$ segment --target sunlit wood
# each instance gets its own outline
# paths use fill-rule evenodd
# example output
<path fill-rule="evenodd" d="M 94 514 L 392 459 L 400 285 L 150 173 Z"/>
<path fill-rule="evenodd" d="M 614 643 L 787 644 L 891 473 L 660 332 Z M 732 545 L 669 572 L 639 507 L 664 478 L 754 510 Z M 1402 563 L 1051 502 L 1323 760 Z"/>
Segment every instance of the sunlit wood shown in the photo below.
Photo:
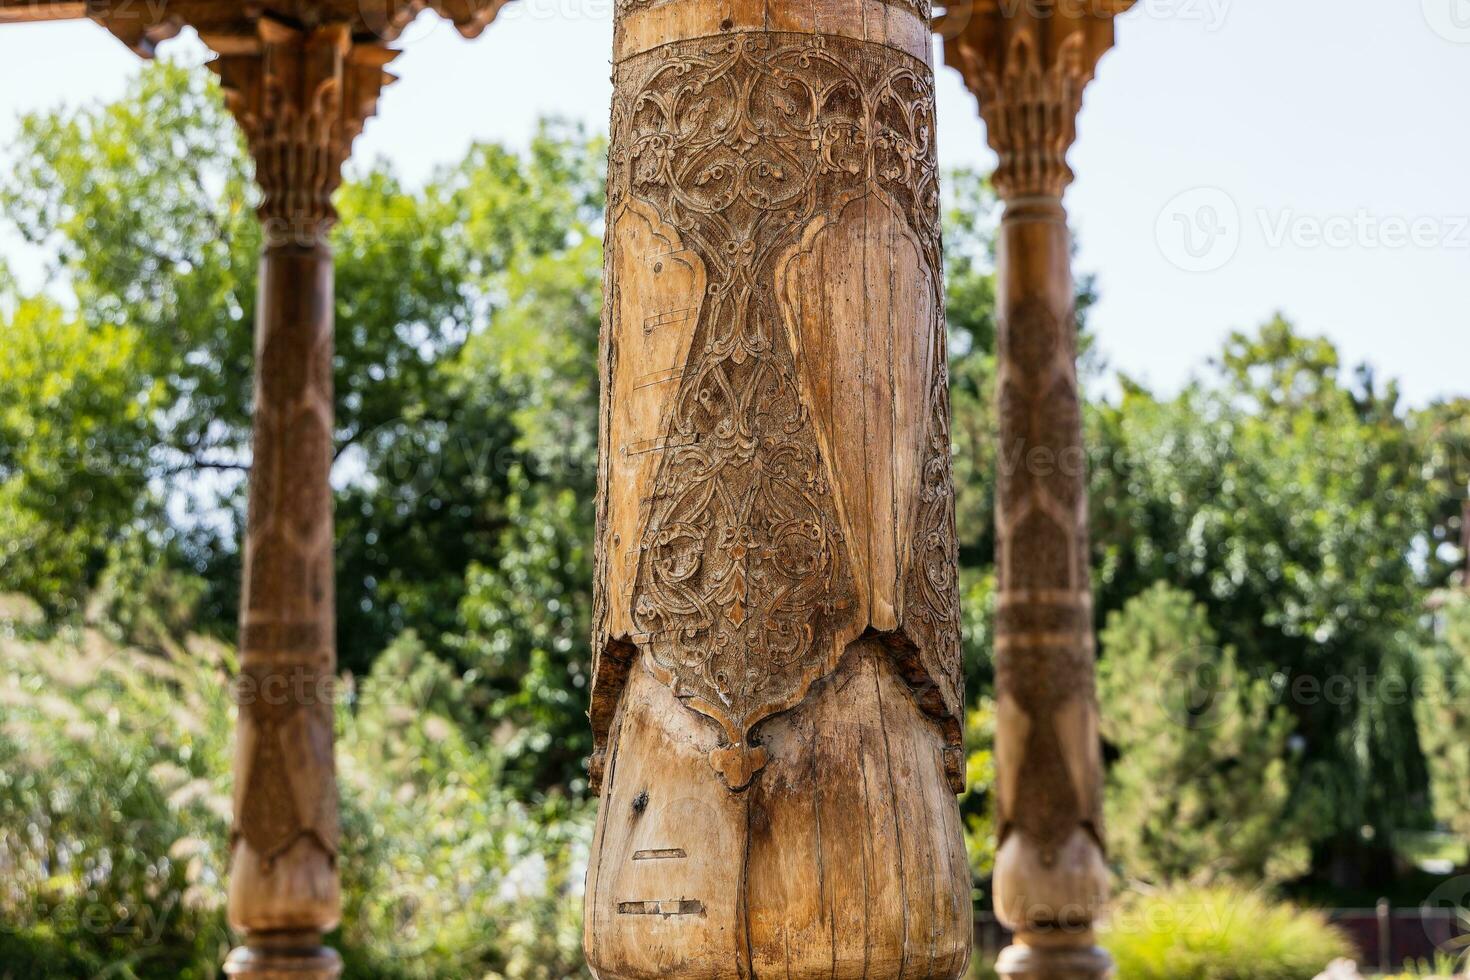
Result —
<path fill-rule="evenodd" d="M 969 873 L 953 791 L 961 787 L 962 684 L 928 6 L 918 1 L 833 0 L 810 4 L 621 1 L 617 8 L 610 164 L 598 543 L 593 777 L 602 794 L 586 895 L 586 954 L 602 980 L 654 977 L 958 977 L 971 949 Z"/>

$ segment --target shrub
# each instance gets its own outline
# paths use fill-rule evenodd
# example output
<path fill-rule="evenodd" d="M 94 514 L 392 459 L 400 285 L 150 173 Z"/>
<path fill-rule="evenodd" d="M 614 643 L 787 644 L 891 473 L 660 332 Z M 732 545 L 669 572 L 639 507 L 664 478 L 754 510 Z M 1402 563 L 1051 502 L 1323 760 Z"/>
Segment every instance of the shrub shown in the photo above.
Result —
<path fill-rule="evenodd" d="M 229 691 L 218 679 L 226 667 L 226 650 L 200 643 L 188 662 L 173 662 L 112 645 L 100 632 L 66 629 L 49 642 L 0 641 L 0 920 L 8 931 L 4 961 L 16 976 L 210 977 L 229 944 L 222 913 L 222 880 L 229 801 Z"/>
<path fill-rule="evenodd" d="M 0 980 L 74 976 L 203 980 L 214 977 L 231 941 L 224 918 L 232 731 L 230 685 L 235 655 L 226 647 L 192 638 L 171 659 L 116 645 L 99 631 L 63 630 L 54 640 L 32 642 L 0 636 Z M 384 980 L 491 977 L 501 980 L 558 980 L 585 975 L 579 951 L 580 889 L 590 814 L 587 805 L 558 797 L 534 803 L 518 803 L 501 779 L 502 763 L 494 748 L 474 743 L 461 723 L 465 684 L 410 637 L 391 648 L 338 713 L 338 757 L 342 792 L 344 929 L 329 939 L 343 951 L 348 976 Z"/>
<path fill-rule="evenodd" d="M 1470 964 L 1444 953 L 1439 953 L 1431 960 L 1420 960 L 1406 965 L 1400 972 L 1385 976 L 1382 980 L 1457 980 L 1466 976 L 1463 970 L 1470 968 Z"/>
<path fill-rule="evenodd" d="M 1272 900 L 1262 893 L 1229 886 L 1205 888 L 1174 887 L 1154 894 L 1131 893 L 1120 902 L 1103 930 L 1102 942 L 1117 961 L 1117 975 L 1128 980 L 1312 980 L 1335 958 L 1354 956 L 1349 940 L 1319 913 Z"/>

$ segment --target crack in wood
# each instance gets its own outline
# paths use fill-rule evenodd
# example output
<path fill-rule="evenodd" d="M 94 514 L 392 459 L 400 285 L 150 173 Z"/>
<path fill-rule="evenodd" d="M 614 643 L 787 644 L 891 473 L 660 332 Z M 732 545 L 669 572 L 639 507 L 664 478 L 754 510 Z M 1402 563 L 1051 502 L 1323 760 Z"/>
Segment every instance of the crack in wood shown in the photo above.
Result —
<path fill-rule="evenodd" d="M 677 916 L 703 916 L 705 911 L 703 903 L 698 900 L 681 899 L 677 900 L 620 902 L 617 906 L 618 913 L 624 915 L 658 915 L 666 918 Z"/>
<path fill-rule="evenodd" d="M 683 848 L 663 848 L 661 849 L 648 849 L 640 850 L 634 853 L 632 860 L 637 861 L 686 859 L 688 855 Z"/>

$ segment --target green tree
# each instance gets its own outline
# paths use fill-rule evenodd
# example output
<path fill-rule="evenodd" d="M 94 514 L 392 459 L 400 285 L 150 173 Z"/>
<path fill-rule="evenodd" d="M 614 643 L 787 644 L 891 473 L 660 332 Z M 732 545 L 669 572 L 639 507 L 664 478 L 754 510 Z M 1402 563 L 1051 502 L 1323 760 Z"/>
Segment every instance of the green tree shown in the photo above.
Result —
<path fill-rule="evenodd" d="M 1203 607 L 1188 593 L 1159 582 L 1111 614 L 1100 638 L 1103 654 L 1099 677 L 1105 737 L 1118 754 L 1107 774 L 1107 815 L 1114 854 L 1128 875 L 1155 883 L 1277 882 L 1296 877 L 1308 867 L 1308 838 L 1302 811 L 1292 809 L 1293 768 L 1288 742 L 1294 722 L 1288 712 L 1276 706 L 1270 683 L 1241 671 L 1234 648 L 1220 646 Z"/>
<path fill-rule="evenodd" d="M 336 198 L 341 219 L 334 235 L 337 282 L 336 410 L 343 553 L 339 568 L 343 663 L 358 670 L 400 629 L 417 628 L 434 639 L 451 628 L 470 558 L 488 559 L 503 527 L 495 510 L 512 460 L 485 467 L 477 482 L 468 467 L 516 441 L 514 402 L 487 377 L 477 392 L 445 394 L 455 356 L 507 301 L 510 270 L 577 245 L 601 216 L 600 143 L 564 126 L 545 125 L 524 154 L 482 145 L 417 189 L 406 188 L 381 165 L 346 183 Z M 211 583 L 210 616 L 223 629 L 232 627 L 239 561 L 233 542 L 243 508 L 242 477 L 248 466 L 252 325 L 259 237 L 250 162 L 210 72 L 161 60 L 143 68 L 117 103 L 31 115 L 23 120 L 0 189 L 0 209 L 19 231 L 53 256 L 51 292 L 69 292 L 87 330 L 125 332 L 130 366 L 150 388 L 151 455 L 146 475 L 169 490 L 175 513 L 190 516 L 174 554 Z M 404 470 L 408 460 L 433 459 L 438 451 L 453 456 L 431 484 Z M 95 585 L 100 564 L 72 558 L 85 574 L 70 584 L 73 594 Z M 100 470 L 122 470 L 126 461 L 100 459 Z"/>
<path fill-rule="evenodd" d="M 503 560 L 512 471 L 520 467 L 535 481 L 574 488 L 590 497 L 591 465 L 585 460 L 596 433 L 595 341 L 600 305 L 600 243 L 592 228 L 600 218 L 602 143 L 566 126 L 544 123 L 523 155 L 490 144 L 472 147 L 464 161 L 437 174 L 423 190 L 410 194 L 380 175 L 343 188 L 338 250 L 338 290 L 343 370 L 362 372 L 345 387 L 368 394 L 339 440 L 349 478 L 338 499 L 339 633 L 343 664 L 359 671 L 396 634 L 412 628 L 441 655 L 450 652 L 443 638 L 462 632 L 458 614 L 472 563 L 493 566 Z M 396 296 L 416 290 L 382 269 L 412 268 L 439 299 L 414 308 Z"/>
<path fill-rule="evenodd" d="M 1099 449 L 1091 487 L 1101 610 L 1114 609 L 1155 581 L 1170 581 L 1206 604 L 1209 622 L 1238 654 L 1239 664 L 1249 677 L 1278 677 L 1305 748 L 1293 805 L 1322 810 L 1315 867 L 1347 884 L 1352 877 L 1389 878 L 1392 829 L 1423 824 L 1426 777 L 1408 699 L 1384 695 L 1412 684 L 1426 584 L 1422 562 L 1416 561 L 1432 498 L 1411 427 L 1393 386 L 1380 387 L 1366 371 L 1346 383 L 1336 351 L 1327 342 L 1303 337 L 1279 317 L 1254 334 L 1229 338 L 1212 384 L 1197 383 L 1166 401 L 1128 382 L 1118 403 L 1097 405 L 1089 420 L 1092 444 Z"/>
<path fill-rule="evenodd" d="M 488 714 L 500 731 L 511 772 L 529 790 L 568 785 L 579 792 L 585 789 L 584 765 L 592 745 L 584 710 L 590 681 L 590 642 L 596 460 L 597 378 L 594 369 L 601 308 L 601 246 L 588 235 L 567 251 L 530 262 L 508 278 L 508 299 L 485 333 L 471 341 L 453 368 L 453 389 L 481 398 L 486 377 L 498 379 L 513 410 L 514 439 L 500 460 L 512 461 L 502 495 L 506 523 L 494 551 L 470 564 L 458 610 L 459 624 L 449 643 L 460 661 L 476 670 L 491 698 Z"/>
<path fill-rule="evenodd" d="M 1426 542 L 1432 582 L 1449 583 L 1458 574 L 1458 584 L 1470 589 L 1470 398 L 1456 398 L 1438 402 L 1415 414 L 1413 420 L 1425 467 L 1429 472 L 1434 501 Z"/>
<path fill-rule="evenodd" d="M 150 455 L 157 432 L 154 416 L 161 394 L 137 361 L 144 341 L 135 327 L 113 325 L 90 327 L 46 299 L 32 298 L 8 302 L 9 311 L 0 311 L 0 329 L 5 355 L 0 361 L 0 590 L 28 593 L 53 615 L 78 611 L 90 585 L 106 563 L 109 544 L 119 534 L 157 517 L 156 502 L 147 487 Z"/>
<path fill-rule="evenodd" d="M 1428 763 L 1431 780 L 1434 812 L 1439 822 L 1470 843 L 1470 596 L 1457 591 L 1443 594 L 1443 604 L 1438 613 L 1441 626 L 1439 641 L 1426 647 L 1421 657 L 1422 684 L 1415 701 L 1420 737 Z"/>
<path fill-rule="evenodd" d="M 10 166 L 0 185 L 0 205 L 22 236 L 50 250 L 54 283 L 72 292 L 81 322 L 93 329 L 126 329 L 136 333 L 131 359 L 159 387 L 158 442 L 168 454 L 167 472 L 238 463 L 246 449 L 256 258 L 260 241 L 246 156 L 215 82 L 209 72 L 162 60 L 149 65 L 132 80 L 122 98 L 111 104 L 25 116 L 8 155 Z"/>

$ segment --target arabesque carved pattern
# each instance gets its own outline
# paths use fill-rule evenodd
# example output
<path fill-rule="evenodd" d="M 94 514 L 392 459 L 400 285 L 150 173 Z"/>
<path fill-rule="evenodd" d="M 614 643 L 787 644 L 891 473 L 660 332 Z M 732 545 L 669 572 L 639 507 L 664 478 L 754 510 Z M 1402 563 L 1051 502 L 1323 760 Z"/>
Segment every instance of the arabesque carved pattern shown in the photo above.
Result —
<path fill-rule="evenodd" d="M 921 651 L 927 651 L 930 662 L 938 665 L 937 672 L 950 687 L 947 697 L 957 703 L 963 700 L 963 665 L 961 648 L 958 552 L 951 444 L 948 361 L 939 356 L 935 378 L 930 387 L 930 429 L 923 455 L 920 492 L 906 586 L 907 632 Z M 958 790 L 963 788 L 963 779 L 955 759 L 950 775 Z M 958 750 L 960 736 L 955 732 L 950 739 Z M 946 339 L 941 326 L 940 343 Z"/>
<path fill-rule="evenodd" d="M 776 296 L 776 262 L 814 220 L 869 192 L 887 195 L 902 211 L 932 270 L 940 269 L 931 77 L 927 67 L 887 47 L 843 38 L 774 33 L 742 33 L 670 44 L 627 60 L 617 68 L 609 174 L 609 212 L 631 197 L 653 207 L 705 264 L 709 278 L 690 350 L 658 449 L 661 455 L 651 495 L 645 503 L 631 614 L 653 670 L 688 706 L 719 723 L 727 743 L 710 758 L 732 788 L 744 787 L 765 762 L 765 750 L 750 744 L 750 732 L 761 720 L 797 704 L 840 655 L 832 638 L 852 626 L 856 597 L 851 556 L 841 533 L 829 468 L 799 387 Z M 943 357 L 930 386 L 935 431 L 926 447 L 909 591 L 932 641 L 954 647 L 939 656 L 958 670 L 957 594 L 953 576 L 953 511 Z M 942 351 L 943 317 L 934 323 Z"/>
<path fill-rule="evenodd" d="M 1001 198 L 1032 195 L 1060 196 L 1074 178 L 1066 157 L 1076 138 L 1076 121 L 1086 86 L 1091 79 L 1101 52 L 1097 38 L 1078 28 L 1063 36 L 1051 37 L 1049 31 L 1060 31 L 1067 25 L 1050 22 L 1027 29 L 1017 29 L 1004 42 L 988 35 L 1000 33 L 980 17 L 972 28 L 976 35 L 961 34 L 946 44 L 948 61 L 960 70 L 969 88 L 975 93 L 987 125 L 987 138 L 1000 159 L 992 179 Z"/>
<path fill-rule="evenodd" d="M 256 50 L 222 55 L 210 64 L 219 75 L 229 108 L 246 135 L 262 196 L 259 213 L 268 244 L 314 245 L 324 241 L 337 216 L 330 200 L 341 181 L 342 167 L 367 119 L 375 113 L 380 90 L 394 79 L 384 68 L 398 53 L 375 42 L 356 43 L 345 21 L 306 31 L 263 16 L 257 23 Z"/>
<path fill-rule="evenodd" d="M 257 394 L 253 416 L 253 463 L 245 553 L 241 624 L 242 681 L 239 687 L 239 741 L 234 838 L 243 838 L 268 868 L 305 836 L 335 861 L 338 853 L 338 807 L 332 750 L 335 637 L 333 622 L 333 535 L 329 477 L 332 455 L 332 339 L 330 323 L 263 322 L 257 346 Z"/>

